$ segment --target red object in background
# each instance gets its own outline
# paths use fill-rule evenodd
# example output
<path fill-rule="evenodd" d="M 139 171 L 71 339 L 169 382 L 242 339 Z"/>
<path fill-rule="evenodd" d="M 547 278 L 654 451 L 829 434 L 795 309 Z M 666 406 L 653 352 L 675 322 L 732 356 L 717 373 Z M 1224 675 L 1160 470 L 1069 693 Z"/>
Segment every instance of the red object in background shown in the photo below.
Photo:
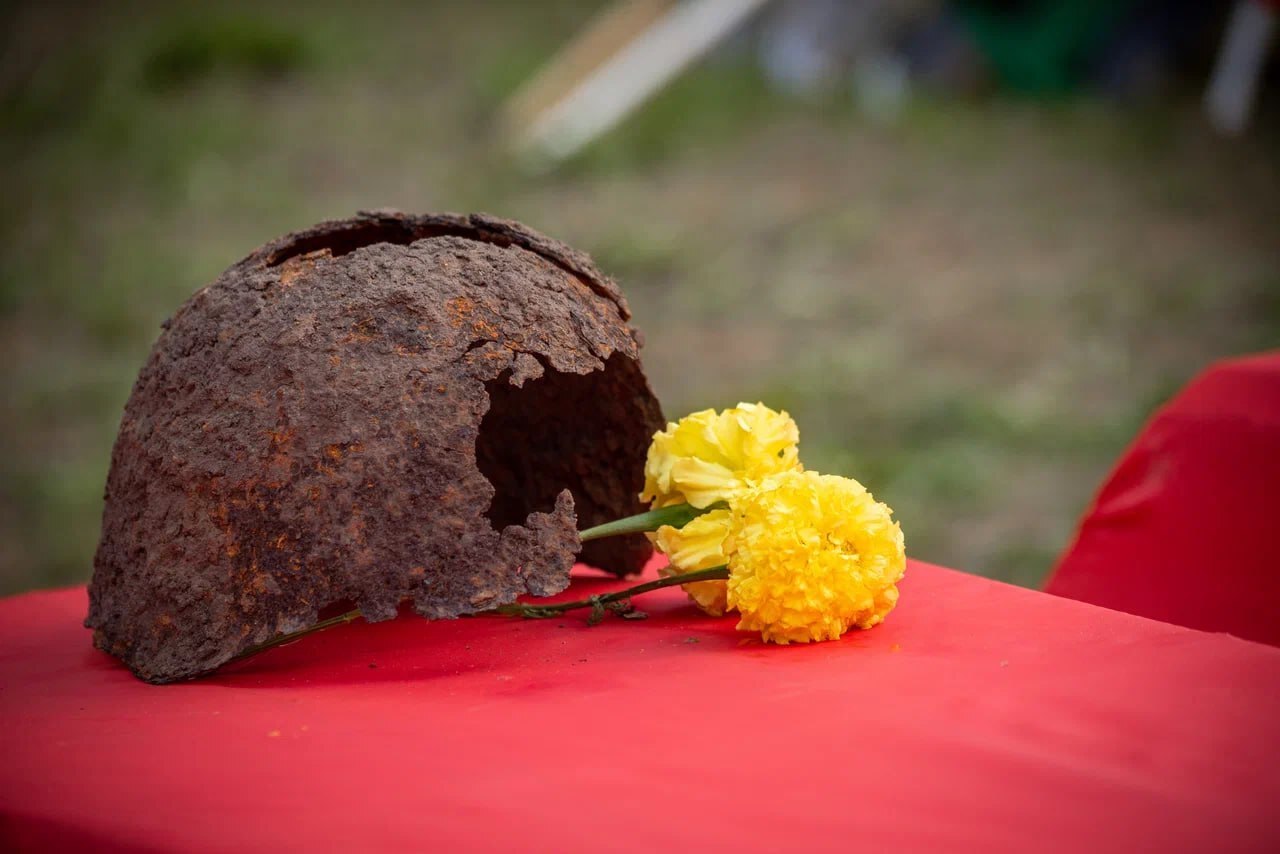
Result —
<path fill-rule="evenodd" d="M 0 600 L 0 849 L 122 851 L 734 851 L 1280 851 L 1277 697 L 1280 649 L 1178 627 L 912 562 L 899 606 L 882 626 L 827 644 L 773 647 L 693 610 L 679 590 L 662 590 L 636 600 L 651 617 L 642 623 L 611 618 L 589 629 L 581 612 L 538 622 L 495 617 L 432 622 L 415 618 L 338 627 L 233 666 L 214 678 L 161 687 L 143 684 L 89 643 L 82 588 Z M 572 596 L 616 588 L 619 582 L 582 578 Z"/>
<path fill-rule="evenodd" d="M 1202 374 L 1155 415 L 1121 459 L 1083 519 L 1076 538 L 1045 587 L 1050 593 L 1202 630 L 1226 632 L 1280 646 L 1280 351 L 1219 363 Z"/>

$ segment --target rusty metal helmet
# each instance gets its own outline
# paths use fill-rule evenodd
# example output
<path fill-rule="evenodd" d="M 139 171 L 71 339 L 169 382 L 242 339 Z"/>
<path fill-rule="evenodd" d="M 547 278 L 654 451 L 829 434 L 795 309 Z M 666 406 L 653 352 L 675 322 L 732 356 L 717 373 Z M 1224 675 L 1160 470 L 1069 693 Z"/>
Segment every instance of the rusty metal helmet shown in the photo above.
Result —
<path fill-rule="evenodd" d="M 257 643 L 315 624 L 325 609 L 352 604 L 371 621 L 391 619 L 405 600 L 425 618 L 447 618 L 491 608 L 526 592 L 544 596 L 564 588 L 579 548 L 577 528 L 638 512 L 644 454 L 663 417 L 639 362 L 640 339 L 618 287 L 587 256 L 515 222 L 490 217 L 373 212 L 288 235 L 259 249 L 192 296 L 167 322 L 133 388 L 113 451 L 87 621 L 98 647 L 120 658 L 145 681 L 166 682 L 210 671 Z M 638 571 L 651 552 L 643 535 L 588 543 L 581 559 L 619 575 Z"/>

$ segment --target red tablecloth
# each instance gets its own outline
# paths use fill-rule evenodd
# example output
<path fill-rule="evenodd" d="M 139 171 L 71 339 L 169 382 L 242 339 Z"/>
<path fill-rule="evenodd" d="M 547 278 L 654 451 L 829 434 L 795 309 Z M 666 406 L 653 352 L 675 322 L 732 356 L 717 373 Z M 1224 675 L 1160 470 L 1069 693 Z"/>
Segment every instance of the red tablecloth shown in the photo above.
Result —
<path fill-rule="evenodd" d="M 0 848 L 180 851 L 380 850 L 693 851 L 951 850 L 1176 851 L 1280 850 L 1280 649 L 1160 623 L 913 562 L 897 609 L 882 627 L 813 646 L 771 647 L 691 610 L 678 590 L 665 590 L 636 600 L 651 619 L 586 626 L 580 612 L 544 622 L 486 617 L 434 623 L 415 618 L 337 628 L 232 667 L 216 678 L 162 687 L 144 685 L 89 644 L 83 589 L 24 595 L 0 602 Z M 576 581 L 576 593 L 600 591 L 606 581 Z"/>
<path fill-rule="evenodd" d="M 1200 375 L 1154 416 L 1120 460 L 1082 521 L 1079 532 L 1046 587 L 1049 592 L 1173 623 L 1213 631 L 1227 631 L 1249 639 L 1280 645 L 1280 351 L 1218 363 Z"/>

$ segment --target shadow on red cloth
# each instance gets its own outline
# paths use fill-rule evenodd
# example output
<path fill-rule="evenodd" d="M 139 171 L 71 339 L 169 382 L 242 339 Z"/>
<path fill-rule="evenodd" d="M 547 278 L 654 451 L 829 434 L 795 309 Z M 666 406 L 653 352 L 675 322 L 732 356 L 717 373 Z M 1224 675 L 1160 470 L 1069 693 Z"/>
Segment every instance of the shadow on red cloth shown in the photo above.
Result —
<path fill-rule="evenodd" d="M 329 629 L 225 667 L 201 684 L 234 687 L 279 687 L 282 681 L 334 684 L 415 681 L 463 675 L 507 672 L 514 666 L 571 671 L 592 657 L 630 657 L 627 647 L 648 646 L 649 655 L 681 655 L 680 646 L 698 645 L 699 649 L 735 648 L 749 644 L 764 646 L 757 637 L 735 632 L 735 618 L 712 619 L 697 611 L 679 590 L 665 590 L 636 597 L 635 607 L 647 615 L 644 624 L 662 632 L 637 631 L 635 622 L 610 615 L 596 627 L 587 623 L 588 609 L 575 610 L 554 618 L 532 620 L 506 616 L 479 616 L 437 621 L 423 620 L 406 607 L 395 620 L 369 624 L 362 621 Z M 588 568 L 577 567 L 570 588 L 556 596 L 537 601 L 549 602 L 583 598 L 633 585 L 638 581 L 605 577 Z M 589 647 L 582 644 L 581 633 L 593 633 Z M 653 576 L 657 560 L 648 567 L 645 576 Z"/>
<path fill-rule="evenodd" d="M 1217 631 L 1280 646 L 1280 350 L 1220 363 L 1206 370 L 1154 415 L 1119 461 L 1081 522 L 1078 533 L 1046 585 L 1046 592 L 1197 629 Z"/>

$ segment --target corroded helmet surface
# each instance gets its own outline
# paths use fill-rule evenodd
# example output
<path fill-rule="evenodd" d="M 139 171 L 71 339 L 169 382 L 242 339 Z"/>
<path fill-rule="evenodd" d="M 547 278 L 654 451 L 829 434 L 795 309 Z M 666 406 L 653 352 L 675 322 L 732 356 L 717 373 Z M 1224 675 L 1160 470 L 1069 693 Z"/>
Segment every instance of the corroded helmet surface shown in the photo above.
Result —
<path fill-rule="evenodd" d="M 378 212 L 320 225 L 267 244 L 198 292 L 167 322 L 128 400 L 113 454 L 87 620 L 99 647 L 121 658 L 142 679 L 161 683 L 210 671 L 256 643 L 313 625 L 327 607 L 356 606 L 370 620 L 390 619 L 405 599 L 426 618 L 452 617 L 494 607 L 527 592 L 543 596 L 564 588 L 578 549 L 577 528 L 637 512 L 646 444 L 663 419 L 638 360 L 639 342 L 623 296 L 586 256 L 518 224 L 481 215 L 408 215 Z M 581 559 L 619 575 L 637 571 L 651 553 L 642 535 L 589 543 Z"/>

